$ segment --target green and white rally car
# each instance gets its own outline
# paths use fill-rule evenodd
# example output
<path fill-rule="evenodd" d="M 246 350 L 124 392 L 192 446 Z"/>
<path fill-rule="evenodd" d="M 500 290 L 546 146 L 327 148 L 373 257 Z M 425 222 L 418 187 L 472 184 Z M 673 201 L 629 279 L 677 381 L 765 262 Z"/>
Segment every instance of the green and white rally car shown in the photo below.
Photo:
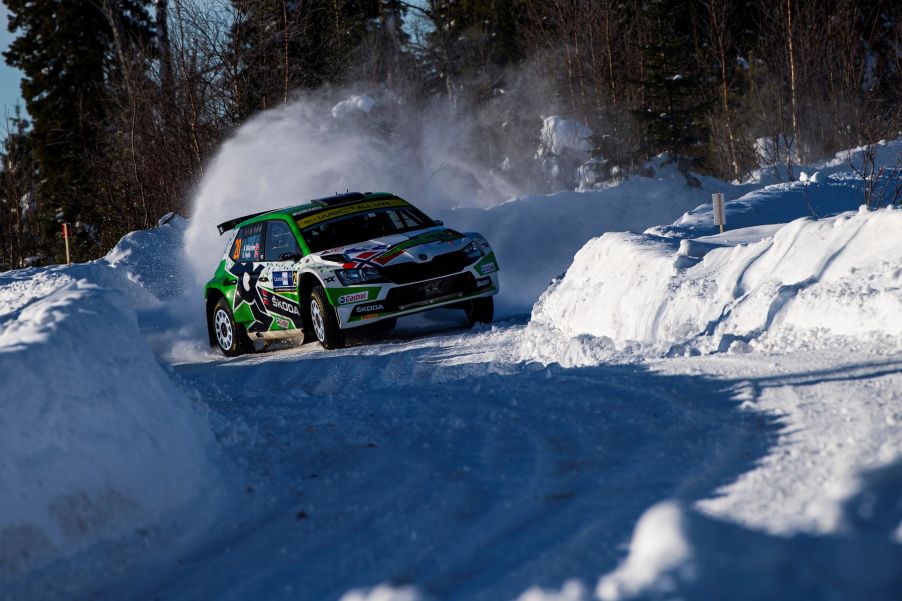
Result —
<path fill-rule="evenodd" d="M 397 317 L 440 307 L 460 307 L 472 323 L 493 320 L 493 296 L 499 292 L 499 266 L 489 242 L 480 233 L 459 233 L 434 220 L 404 200 L 390 193 L 349 193 L 311 201 L 307 204 L 235 218 L 217 226 L 221 234 L 230 233 L 225 253 L 212 279 L 205 286 L 206 312 L 210 342 L 229 357 L 254 350 L 253 339 L 269 340 L 298 335 L 314 336 L 326 350 L 344 346 L 344 330 L 378 322 L 391 327 Z"/>

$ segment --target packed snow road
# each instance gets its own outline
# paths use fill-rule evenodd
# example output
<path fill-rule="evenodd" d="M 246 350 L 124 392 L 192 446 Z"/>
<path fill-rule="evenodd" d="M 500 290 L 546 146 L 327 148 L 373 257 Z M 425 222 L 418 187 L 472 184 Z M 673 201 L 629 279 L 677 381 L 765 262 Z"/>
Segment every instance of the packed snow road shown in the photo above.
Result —
<path fill-rule="evenodd" d="M 501 241 L 503 267 L 512 280 L 501 316 L 532 309 L 531 316 L 472 331 L 461 329 L 461 316 L 440 312 L 404 321 L 395 335 L 335 352 L 286 345 L 229 361 L 208 350 L 196 287 L 177 268 L 195 254 L 183 219 L 166 219 L 158 228 L 129 234 L 105 257 L 92 263 L 18 270 L 0 274 L 0 361 L 5 379 L 0 411 L 0 599 L 331 599 L 345 601 L 420 601 L 433 598 L 568 601 L 645 599 L 766 599 L 902 599 L 902 350 L 902 255 L 895 241 L 902 225 L 900 210 L 841 212 L 857 207 L 859 184 L 840 156 L 810 180 L 769 186 L 728 203 L 729 221 L 746 227 L 716 235 L 709 205 L 699 206 L 672 224 L 637 233 L 607 233 L 582 245 L 587 232 L 645 228 L 636 218 L 670 220 L 622 199 L 650 189 L 668 207 L 675 180 L 640 178 L 591 192 L 519 199 L 470 215 Z M 538 227 L 562 233 L 549 255 L 535 256 Z M 682 203 L 726 185 L 708 182 L 704 191 L 685 189 Z M 559 222 L 542 219 L 551 201 Z M 209 232 L 201 211 L 195 227 Z"/>
<path fill-rule="evenodd" d="M 635 522 L 646 508 L 666 497 L 689 501 L 709 496 L 761 459 L 777 433 L 774 422 L 762 414 L 739 411 L 729 381 L 655 373 L 640 365 L 609 365 L 573 369 L 507 361 L 523 327 L 506 324 L 476 333 L 454 331 L 331 352 L 305 347 L 274 351 L 238 360 L 179 365 L 176 370 L 185 384 L 198 390 L 209 404 L 230 459 L 243 469 L 243 509 L 225 517 L 202 549 L 180 559 L 169 583 L 154 590 L 160 599 L 258 599 L 271 598 L 336 599 L 350 589 L 383 583 L 412 583 L 422 592 L 439 599 L 513 599 L 535 583 L 555 587 L 574 577 L 590 583 L 616 565 Z"/>

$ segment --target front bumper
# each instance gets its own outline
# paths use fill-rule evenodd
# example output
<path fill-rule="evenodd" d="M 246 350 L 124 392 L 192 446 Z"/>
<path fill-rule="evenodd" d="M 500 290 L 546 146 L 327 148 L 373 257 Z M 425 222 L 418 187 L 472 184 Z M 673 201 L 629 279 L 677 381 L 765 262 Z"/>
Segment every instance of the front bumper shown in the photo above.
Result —
<path fill-rule="evenodd" d="M 499 290 L 499 279 L 497 270 L 487 275 L 477 275 L 472 268 L 461 272 L 427 280 L 408 284 L 387 284 L 377 288 L 373 286 L 361 286 L 360 302 L 340 304 L 336 307 L 341 328 L 346 329 L 373 323 L 385 319 L 408 315 L 435 308 L 452 305 L 463 301 L 495 295 Z M 341 295 L 342 300 L 353 298 L 354 293 Z M 369 292 L 364 296 L 364 290 Z"/>

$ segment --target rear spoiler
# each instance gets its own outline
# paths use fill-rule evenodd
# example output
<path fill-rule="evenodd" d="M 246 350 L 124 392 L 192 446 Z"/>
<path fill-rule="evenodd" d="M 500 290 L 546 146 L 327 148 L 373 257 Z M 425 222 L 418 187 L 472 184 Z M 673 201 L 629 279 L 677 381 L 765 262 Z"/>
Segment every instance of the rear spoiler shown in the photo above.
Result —
<path fill-rule="evenodd" d="M 262 215 L 272 211 L 264 211 L 256 213 L 243 216 L 226 221 L 216 226 L 220 235 L 224 234 L 227 231 L 229 231 L 235 227 L 239 223 L 257 216 Z"/>

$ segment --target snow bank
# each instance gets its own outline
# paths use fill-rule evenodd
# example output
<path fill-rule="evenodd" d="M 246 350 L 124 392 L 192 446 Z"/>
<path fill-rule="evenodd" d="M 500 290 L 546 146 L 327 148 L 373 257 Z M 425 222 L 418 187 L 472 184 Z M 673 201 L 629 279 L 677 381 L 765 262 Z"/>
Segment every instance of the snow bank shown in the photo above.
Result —
<path fill-rule="evenodd" d="M 114 289 L 124 294 L 132 307 L 150 306 L 178 297 L 184 290 L 182 245 L 187 221 L 178 215 L 167 218 L 166 222 L 154 228 L 130 233 L 123 237 L 118 244 L 99 260 L 67 266 L 61 265 L 16 270 L 0 274 L 0 319 L 30 303 L 68 285 L 77 280 L 85 280 L 102 287 Z"/>
<path fill-rule="evenodd" d="M 902 231 L 902 210 L 849 213 L 823 220 L 799 219 L 777 229 L 771 237 L 757 228 L 747 239 L 763 238 L 750 244 L 738 243 L 728 235 L 682 240 L 647 234 L 609 233 L 591 241 L 579 251 L 565 278 L 554 283 L 534 307 L 530 329 L 534 337 L 559 345 L 558 334 L 568 339 L 586 335 L 601 339 L 621 349 L 634 343 L 658 353 L 742 351 L 754 346 L 775 349 L 814 348 L 827 345 L 839 338 L 871 342 L 886 350 L 902 348 L 902 321 L 893 317 L 902 314 L 902 248 L 898 243 L 898 232 Z M 533 340 L 528 350 L 542 356 L 541 343 Z"/>
<path fill-rule="evenodd" d="M 729 231 L 760 225 L 783 223 L 803 217 L 821 218 L 856 209 L 862 202 L 863 182 L 853 169 L 861 169 L 865 160 L 865 147 L 859 147 L 837 153 L 833 158 L 803 166 L 796 166 L 795 177 L 776 173 L 772 170 L 760 170 L 749 183 L 727 185 L 726 222 Z M 659 235 L 685 238 L 715 234 L 719 230 L 713 218 L 710 196 L 705 202 L 687 213 L 671 225 L 655 227 L 651 232 Z M 902 140 L 878 143 L 875 147 L 875 166 L 884 169 L 884 176 L 891 176 L 902 164 Z M 886 192 L 891 193 L 895 186 L 888 185 Z"/>
<path fill-rule="evenodd" d="M 726 223 L 728 231 L 769 224 L 784 223 L 803 217 L 813 217 L 820 218 L 855 209 L 861 202 L 861 180 L 847 172 L 828 175 L 816 171 L 815 177 L 802 181 L 771 185 L 759 190 L 755 190 L 725 204 Z M 712 204 L 709 196 L 705 203 L 688 212 L 671 225 L 654 227 L 650 232 L 658 235 L 677 237 L 695 237 L 715 234 L 720 230 L 714 222 Z"/>
<path fill-rule="evenodd" d="M 185 232 L 188 226 L 188 221 L 177 214 L 168 214 L 161 219 L 159 225 L 154 228 L 132 232 L 124 236 L 106 256 L 98 262 L 100 267 L 108 267 L 158 300 L 166 301 L 179 297 L 185 292 L 185 282 L 184 275 L 187 265 L 183 248 Z M 120 290 L 131 286 L 119 286 Z"/>
<path fill-rule="evenodd" d="M 140 529 L 153 529 L 213 488 L 217 471 L 211 460 L 215 443 L 206 420 L 164 372 L 142 338 L 132 305 L 156 298 L 140 285 L 155 281 L 148 257 L 160 253 L 139 253 L 172 233 L 172 227 L 130 234 L 106 259 L 83 265 L 11 272 L 0 276 L 0 370 L 8 375 L 0 401 L 0 562 L 0 582 L 16 578 L 41 565 Z"/>
<path fill-rule="evenodd" d="M 501 292 L 496 299 L 496 315 L 503 316 L 528 312 L 551 281 L 562 274 L 572 262 L 574 255 L 587 241 L 603 232 L 623 230 L 641 231 L 656 224 L 679 217 L 685 211 L 709 199 L 712 192 L 718 191 L 735 194 L 728 185 L 712 178 L 700 177 L 701 187 L 695 188 L 687 186 L 685 176 L 673 165 L 661 159 L 649 165 L 655 173 L 653 177 L 634 177 L 616 184 L 585 192 L 565 192 L 520 197 L 487 209 L 462 208 L 434 212 L 449 226 L 462 231 L 478 231 L 485 235 L 492 245 L 500 262 L 502 283 Z"/>

